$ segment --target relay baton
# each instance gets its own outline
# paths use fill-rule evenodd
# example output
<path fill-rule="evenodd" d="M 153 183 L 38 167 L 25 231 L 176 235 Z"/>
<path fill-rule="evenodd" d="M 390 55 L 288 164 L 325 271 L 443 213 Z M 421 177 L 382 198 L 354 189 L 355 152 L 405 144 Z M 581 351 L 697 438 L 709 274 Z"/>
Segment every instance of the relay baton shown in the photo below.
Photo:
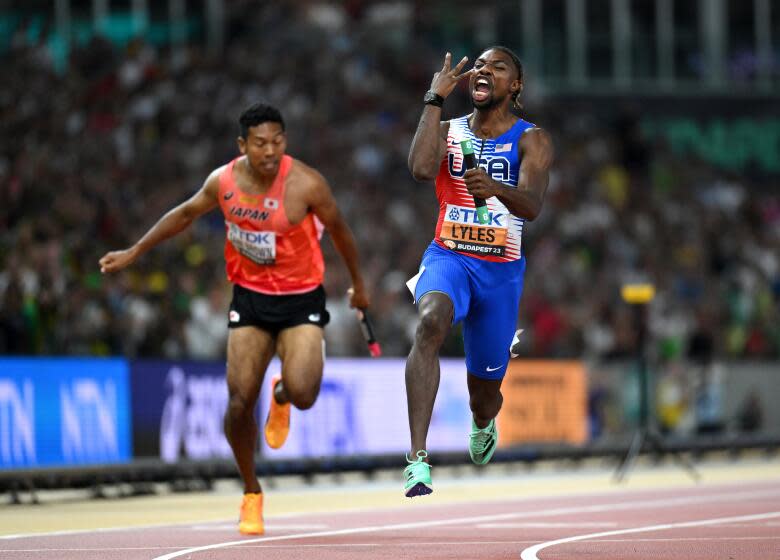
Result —
<path fill-rule="evenodd" d="M 463 155 L 463 164 L 466 170 L 477 168 L 477 164 L 472 143 L 470 139 L 467 139 L 460 142 Z M 479 223 L 484 225 L 489 223 L 489 215 L 485 199 L 474 196 L 474 200 L 477 216 Z"/>
<path fill-rule="evenodd" d="M 358 318 L 360 322 L 361 330 L 368 347 L 369 352 L 372 357 L 380 357 L 382 352 L 380 345 L 375 336 L 372 324 L 365 309 L 357 309 Z"/>

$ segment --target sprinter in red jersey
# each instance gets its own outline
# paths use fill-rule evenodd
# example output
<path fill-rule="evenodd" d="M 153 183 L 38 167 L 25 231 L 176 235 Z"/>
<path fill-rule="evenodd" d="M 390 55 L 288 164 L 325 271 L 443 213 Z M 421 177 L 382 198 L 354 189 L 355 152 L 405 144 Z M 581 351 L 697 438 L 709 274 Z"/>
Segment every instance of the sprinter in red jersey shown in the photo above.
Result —
<path fill-rule="evenodd" d="M 270 447 L 281 448 L 289 431 L 290 405 L 306 410 L 313 405 L 319 392 L 323 371 L 323 328 L 329 320 L 322 283 L 324 268 L 319 239 L 324 228 L 328 230 L 351 275 L 350 306 L 363 309 L 369 304 L 358 262 L 358 254 L 353 234 L 341 215 L 326 180 L 316 170 L 285 154 L 286 138 L 284 122 L 278 109 L 258 103 L 245 110 L 240 117 L 239 157 L 212 172 L 200 190 L 188 200 L 169 211 L 131 248 L 106 254 L 99 261 L 102 273 L 118 271 L 128 266 L 152 247 L 186 229 L 196 218 L 219 206 L 225 218 L 226 232 L 225 254 L 227 277 L 235 286 L 228 316 L 227 380 L 230 398 L 223 425 L 245 486 L 238 530 L 244 534 L 263 534 L 262 491 L 255 473 L 254 452 L 258 429 L 253 414 L 266 369 L 275 352 L 282 362 L 282 375 L 274 379 L 270 410 L 265 427 L 265 437 Z"/>

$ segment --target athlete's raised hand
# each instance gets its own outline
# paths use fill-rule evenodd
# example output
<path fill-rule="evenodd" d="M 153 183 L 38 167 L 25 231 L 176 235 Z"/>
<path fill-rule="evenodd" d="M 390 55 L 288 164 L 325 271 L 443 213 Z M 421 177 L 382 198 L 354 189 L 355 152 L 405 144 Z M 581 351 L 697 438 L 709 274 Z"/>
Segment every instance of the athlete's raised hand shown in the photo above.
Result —
<path fill-rule="evenodd" d="M 445 98 L 450 94 L 461 79 L 468 76 L 474 72 L 473 68 L 462 73 L 460 72 L 468 61 L 468 57 L 464 56 L 458 64 L 453 68 L 451 68 L 451 53 L 448 52 L 445 57 L 442 69 L 435 73 L 431 85 L 430 90 Z"/>
<path fill-rule="evenodd" d="M 103 256 L 99 261 L 101 273 L 107 273 L 114 272 L 122 269 L 130 265 L 137 259 L 137 252 L 132 249 L 127 249 L 123 250 L 110 252 Z"/>

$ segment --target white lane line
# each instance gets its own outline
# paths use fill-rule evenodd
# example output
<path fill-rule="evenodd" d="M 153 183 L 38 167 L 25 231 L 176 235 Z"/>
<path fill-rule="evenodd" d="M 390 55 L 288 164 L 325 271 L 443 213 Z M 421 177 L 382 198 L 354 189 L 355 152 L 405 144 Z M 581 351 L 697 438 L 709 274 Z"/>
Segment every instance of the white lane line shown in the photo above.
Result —
<path fill-rule="evenodd" d="M 520 545 L 531 544 L 536 541 L 524 540 L 503 540 L 501 541 L 454 541 L 402 543 L 398 542 L 390 543 L 377 542 L 359 543 L 332 543 L 310 544 L 261 544 L 242 547 L 242 549 L 287 549 L 310 548 L 327 548 L 384 547 L 433 546 L 438 547 L 452 545 L 476 546 L 495 545 Z M 111 547 L 89 548 L 48 548 L 3 549 L 1 553 L 17 553 L 21 552 L 34 553 L 50 552 L 54 553 L 65 552 L 96 552 L 152 550 L 163 550 L 182 547 L 170 546 L 161 546 L 153 547 Z"/>
<path fill-rule="evenodd" d="M 765 489 L 758 491 L 751 491 L 714 494 L 707 496 L 698 496 L 649 500 L 632 502 L 623 501 L 589 506 L 554 508 L 543 510 L 488 515 L 398 524 L 347 528 L 336 530 L 292 534 L 230 541 L 189 548 L 154 558 L 153 560 L 170 560 L 181 556 L 198 552 L 248 544 L 286 540 L 314 538 L 381 532 L 406 529 L 415 529 L 447 525 L 484 523 L 528 517 L 534 518 L 583 513 L 593 513 L 636 510 L 656 507 L 664 508 L 724 501 L 740 501 L 753 498 L 766 498 L 780 495 L 780 491 L 769 491 Z"/>
<path fill-rule="evenodd" d="M 406 529 L 420 528 L 485 520 L 486 521 L 497 517 L 501 518 L 508 514 L 495 516 L 474 517 L 399 524 L 346 528 L 346 529 L 305 533 L 292 534 L 224 542 L 189 548 L 154 558 L 153 560 L 168 560 L 193 553 L 242 545 L 287 540 L 361 534 Z"/>
<path fill-rule="evenodd" d="M 20 533 L 0 535 L 0 540 L 7 539 L 13 539 L 51 537 L 110 532 L 122 532 L 149 529 L 172 528 L 191 526 L 201 524 L 196 520 L 113 527 L 100 527 L 89 529 L 74 529 L 40 532 Z M 358 508 L 330 511 L 299 511 L 276 514 L 266 519 L 266 526 L 268 526 L 269 520 L 292 519 L 326 514 L 331 517 L 364 513 L 371 514 L 377 512 L 376 508 L 362 507 Z M 237 516 L 229 519 L 216 519 L 209 522 L 220 524 L 233 523 L 233 527 L 237 532 Z M 604 497 L 614 495 L 608 492 L 598 492 L 590 494 L 583 494 L 583 496 Z M 416 504 L 421 508 L 440 508 L 441 504 L 430 503 L 432 504 Z M 386 508 L 381 511 L 406 510 L 409 506 L 405 505 L 391 508 Z M 453 502 L 452 505 L 463 504 L 470 504 L 474 502 Z"/>
<path fill-rule="evenodd" d="M 554 546 L 579 541 L 611 536 L 635 533 L 658 531 L 673 529 L 704 526 L 735 522 L 750 521 L 780 517 L 780 512 L 767 512 L 769 513 L 740 516 L 708 519 L 677 523 L 663 524 L 611 531 L 573 536 L 550 541 L 537 544 L 522 551 L 521 556 L 521 560 L 539 560 L 537 553 L 542 550 Z"/>
<path fill-rule="evenodd" d="M 612 542 L 616 543 L 655 542 L 677 542 L 686 541 L 699 542 L 722 541 L 750 541 L 755 540 L 759 541 L 774 540 L 780 540 L 780 536 L 768 535 L 766 536 L 723 537 L 682 537 L 666 538 L 662 537 L 652 538 L 637 538 L 615 539 L 599 539 L 598 543 Z"/>
<path fill-rule="evenodd" d="M 365 547 L 379 547 L 383 548 L 398 547 L 408 547 L 411 543 L 387 542 L 367 543 L 330 543 L 308 544 L 262 544 L 246 545 L 242 549 L 289 549 L 312 548 L 324 548 L 331 549 Z M 667 538 L 599 539 L 599 543 L 632 543 L 643 542 L 654 543 L 690 541 L 695 542 L 728 541 L 755 541 L 780 540 L 780 536 L 767 536 L 763 537 L 735 537 Z M 50 552 L 54 553 L 67 552 L 98 552 L 152 550 L 163 550 L 183 547 L 171 545 L 168 546 L 140 547 L 111 547 L 89 548 L 56 548 L 3 549 L 3 553 L 16 553 L 20 552 L 41 553 Z M 524 540 L 485 541 L 466 541 L 414 542 L 412 546 L 458 546 L 519 545 L 532 544 L 537 541 Z"/>
<path fill-rule="evenodd" d="M 198 526 L 205 526 L 209 523 L 214 523 L 216 527 L 230 525 L 232 529 L 237 531 L 237 522 L 234 518 L 214 520 L 207 523 L 199 523 L 193 520 L 187 521 L 125 526 L 119 527 L 102 527 L 90 529 L 75 529 L 33 533 L 21 533 L 0 535 L 0 540 L 7 539 L 37 538 L 65 536 L 111 532 L 122 532 L 151 529 L 172 528 L 184 528 Z M 316 512 L 289 512 L 275 515 L 266 519 L 266 526 L 277 527 L 272 520 L 277 520 L 316 515 Z M 355 510 L 327 512 L 331 516 L 340 514 L 375 510 Z"/>
<path fill-rule="evenodd" d="M 27 538 L 37 538 L 67 536 L 112 532 L 123 532 L 139 530 L 184 527 L 193 525 L 193 521 L 188 521 L 184 522 L 138 525 L 134 525 L 119 527 L 104 527 L 88 529 L 76 529 L 34 533 L 21 533 L 4 535 L 0 535 L 0 540 L 7 540 Z M 224 523 L 229 520 L 224 519 L 212 521 L 215 523 Z M 234 522 L 234 528 L 237 528 L 237 523 Z"/>
<path fill-rule="evenodd" d="M 146 529 L 173 528 L 198 524 L 197 520 L 111 527 L 100 527 L 89 529 L 74 529 L 0 535 L 0 540 L 7 539 L 34 538 L 56 536 L 62 536 L 119 531 L 123 532 Z M 314 516 L 327 513 L 331 517 L 335 516 L 350 515 L 365 513 L 370 515 L 376 512 L 378 508 L 364 507 L 331 511 L 300 511 L 275 514 L 269 519 L 285 519 Z M 575 495 L 578 499 L 587 500 L 598 498 L 610 498 L 615 496 L 615 491 L 593 491 Z M 619 494 L 628 498 L 632 496 L 645 494 L 650 491 L 646 489 L 633 489 L 624 491 Z M 406 511 L 409 506 L 405 504 L 397 506 L 382 508 L 382 512 Z M 443 505 L 439 503 L 429 503 L 427 504 L 414 504 L 417 509 L 434 509 L 439 508 Z M 476 502 L 473 500 L 457 500 L 447 504 L 453 507 L 460 505 L 471 506 Z M 478 503 L 490 505 L 505 503 L 502 498 L 492 498 Z M 236 523 L 235 517 L 228 519 L 214 519 L 211 523 Z M 531 497 L 514 499 L 516 503 L 523 504 L 531 502 L 537 498 Z M 707 488 L 713 491 L 734 485 L 721 483 Z M 562 496 L 548 496 L 541 499 L 548 500 L 557 500 Z M 672 488 L 659 488 L 654 491 L 668 491 Z"/>
<path fill-rule="evenodd" d="M 320 523 L 276 523 L 266 521 L 264 525 L 267 530 L 317 530 L 327 529 L 329 525 Z M 201 524 L 193 525 L 188 529 L 195 531 L 228 531 L 237 532 L 237 524 L 233 521 L 232 523 L 214 524 Z"/>
<path fill-rule="evenodd" d="M 476 528 L 483 529 L 511 529 L 534 528 L 546 529 L 547 528 L 578 528 L 617 527 L 619 523 L 613 522 L 583 522 L 561 523 L 549 522 L 551 523 L 541 522 L 519 522 L 515 523 L 485 523 L 476 525 Z"/>
<path fill-rule="evenodd" d="M 331 548 L 362 546 L 387 547 L 430 546 L 440 546 L 463 545 L 470 546 L 529 544 L 535 541 L 526 540 L 462 541 L 458 541 L 446 540 L 448 541 L 426 542 L 422 542 L 414 541 L 413 543 L 405 542 L 398 542 L 386 543 L 382 542 L 370 543 L 329 543 L 307 544 L 288 544 L 252 545 L 244 548 Z"/>
<path fill-rule="evenodd" d="M 17 553 L 25 552 L 26 553 L 41 553 L 48 552 L 52 553 L 73 552 L 92 552 L 131 551 L 143 551 L 148 550 L 153 551 L 166 550 L 176 548 L 176 546 L 150 546 L 146 547 L 108 547 L 86 548 L 35 548 L 13 549 L 3 549 L 0 554 Z"/>

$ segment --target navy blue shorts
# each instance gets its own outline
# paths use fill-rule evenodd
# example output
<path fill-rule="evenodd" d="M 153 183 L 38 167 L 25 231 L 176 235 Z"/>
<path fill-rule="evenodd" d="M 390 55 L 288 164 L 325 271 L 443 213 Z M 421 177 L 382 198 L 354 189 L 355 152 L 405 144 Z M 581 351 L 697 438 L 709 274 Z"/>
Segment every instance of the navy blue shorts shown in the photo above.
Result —
<path fill-rule="evenodd" d="M 463 332 L 467 371 L 480 378 L 495 380 L 503 378 L 510 358 L 509 351 L 516 328 L 519 303 L 522 292 L 525 267 L 525 258 L 509 262 L 492 262 L 463 255 L 443 248 L 433 241 L 424 253 L 419 273 L 409 283 L 417 303 L 426 293 L 439 292 L 446 294 L 454 305 L 453 325 L 463 320 Z"/>

